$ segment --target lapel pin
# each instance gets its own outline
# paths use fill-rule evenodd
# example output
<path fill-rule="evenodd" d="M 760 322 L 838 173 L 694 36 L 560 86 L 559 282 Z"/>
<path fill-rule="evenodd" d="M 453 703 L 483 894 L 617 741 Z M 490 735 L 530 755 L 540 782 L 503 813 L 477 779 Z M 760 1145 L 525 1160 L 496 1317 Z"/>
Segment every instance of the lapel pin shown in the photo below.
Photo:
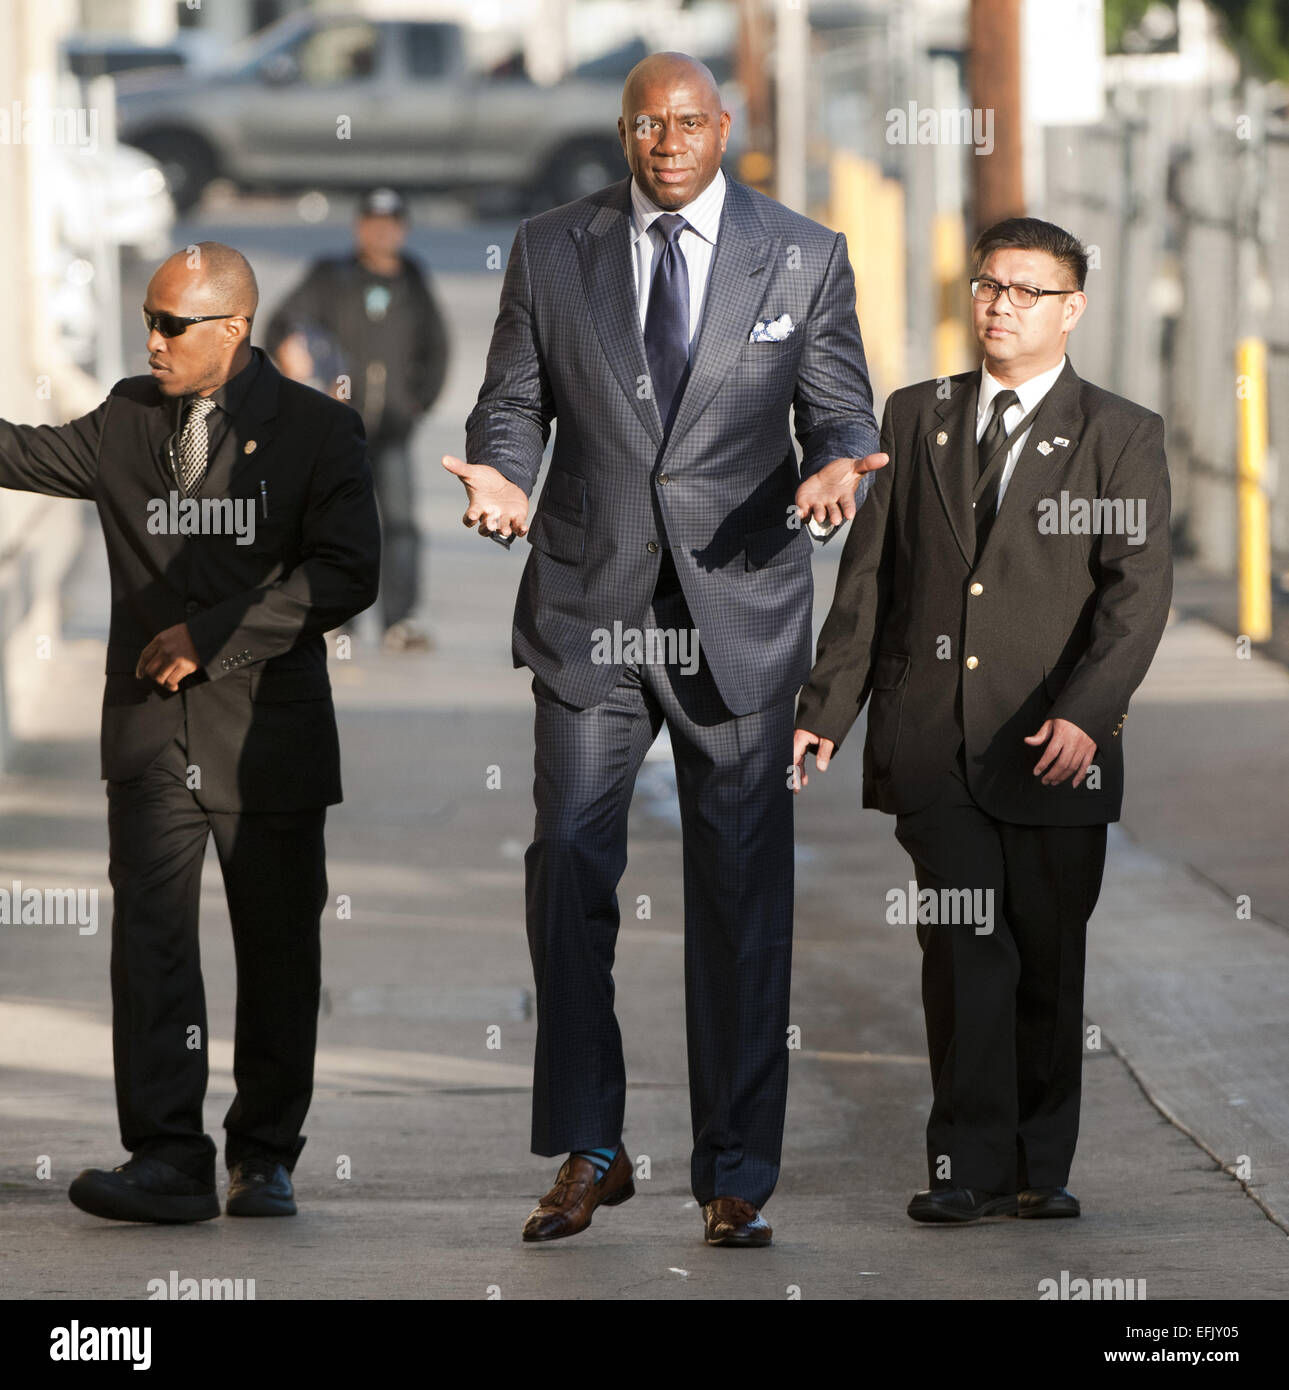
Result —
<path fill-rule="evenodd" d="M 1062 447 L 1068 447 L 1070 441 L 1064 437 L 1054 436 L 1053 439 L 1053 443 Z"/>
<path fill-rule="evenodd" d="M 948 437 L 947 432 L 941 429 L 936 436 L 936 444 L 942 446 L 947 443 Z"/>
<path fill-rule="evenodd" d="M 244 446 L 244 453 L 249 455 L 255 452 L 257 445 L 254 439 L 248 440 Z"/>
<path fill-rule="evenodd" d="M 1044 440 L 1038 443 L 1037 448 L 1038 452 L 1045 456 L 1052 452 L 1052 446 L 1048 441 Z"/>

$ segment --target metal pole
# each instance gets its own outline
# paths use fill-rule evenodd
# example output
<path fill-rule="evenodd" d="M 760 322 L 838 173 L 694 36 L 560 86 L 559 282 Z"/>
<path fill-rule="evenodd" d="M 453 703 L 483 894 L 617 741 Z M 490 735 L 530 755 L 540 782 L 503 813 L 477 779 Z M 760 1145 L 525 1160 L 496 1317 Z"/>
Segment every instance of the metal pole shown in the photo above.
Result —
<path fill-rule="evenodd" d="M 776 149 L 775 184 L 778 201 L 799 212 L 806 212 L 807 184 L 807 130 L 809 31 L 807 0 L 779 0 L 777 26 L 776 61 Z"/>
<path fill-rule="evenodd" d="M 1265 642 L 1272 636 L 1270 527 L 1267 491 L 1267 353 L 1263 327 L 1268 290 L 1261 241 L 1262 172 L 1265 167 L 1265 128 L 1264 93 L 1260 83 L 1246 81 L 1244 109 L 1250 116 L 1250 138 L 1243 143 L 1240 159 L 1240 194 L 1237 216 L 1236 292 L 1237 296 L 1237 461 L 1239 625 L 1241 633 L 1256 642 Z"/>

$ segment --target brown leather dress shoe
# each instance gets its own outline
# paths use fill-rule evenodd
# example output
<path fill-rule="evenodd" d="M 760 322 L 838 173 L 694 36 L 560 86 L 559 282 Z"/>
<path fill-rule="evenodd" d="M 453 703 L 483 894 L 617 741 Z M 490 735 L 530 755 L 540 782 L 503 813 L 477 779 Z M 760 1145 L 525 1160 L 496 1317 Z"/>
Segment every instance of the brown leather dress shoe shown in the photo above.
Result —
<path fill-rule="evenodd" d="M 754 1205 L 742 1199 L 731 1197 L 718 1197 L 704 1206 L 706 1244 L 717 1246 L 766 1246 L 772 1243 L 772 1229 Z"/>
<path fill-rule="evenodd" d="M 588 1159 L 570 1155 L 558 1172 L 555 1184 L 528 1217 L 523 1228 L 522 1237 L 525 1242 L 547 1241 L 573 1235 L 590 1226 L 594 1210 L 601 1205 L 616 1206 L 634 1196 L 633 1164 L 621 1144 L 609 1168 L 600 1181 L 596 1182 L 596 1169 Z"/>

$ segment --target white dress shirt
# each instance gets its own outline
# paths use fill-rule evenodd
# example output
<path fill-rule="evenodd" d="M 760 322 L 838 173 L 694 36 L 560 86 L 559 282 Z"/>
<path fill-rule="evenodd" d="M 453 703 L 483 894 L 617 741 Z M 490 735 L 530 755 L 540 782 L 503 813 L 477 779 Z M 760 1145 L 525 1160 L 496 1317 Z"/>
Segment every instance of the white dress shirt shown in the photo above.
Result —
<path fill-rule="evenodd" d="M 999 382 L 982 365 L 977 414 L 976 442 L 980 442 L 992 416 L 994 398 L 1001 390 L 1014 389 L 1019 399 L 1019 404 L 1010 406 L 1003 414 L 1004 428 L 1009 434 L 1047 393 L 1064 369 L 1066 357 L 1058 365 L 1010 389 Z M 999 485 L 997 499 L 999 505 L 1018 460 L 1032 429 L 1032 423 L 1009 447 Z"/>
<path fill-rule="evenodd" d="M 653 235 L 649 229 L 654 220 L 665 212 L 677 212 L 689 223 L 680 233 L 677 243 L 685 259 L 689 284 L 689 339 L 691 348 L 700 323 L 709 273 L 722 211 L 726 185 L 723 173 L 720 169 L 704 191 L 688 204 L 676 209 L 661 209 L 642 192 L 633 176 L 630 186 L 632 209 L 632 243 L 640 324 L 642 332 L 646 321 L 655 254 L 663 244 L 661 234 Z"/>

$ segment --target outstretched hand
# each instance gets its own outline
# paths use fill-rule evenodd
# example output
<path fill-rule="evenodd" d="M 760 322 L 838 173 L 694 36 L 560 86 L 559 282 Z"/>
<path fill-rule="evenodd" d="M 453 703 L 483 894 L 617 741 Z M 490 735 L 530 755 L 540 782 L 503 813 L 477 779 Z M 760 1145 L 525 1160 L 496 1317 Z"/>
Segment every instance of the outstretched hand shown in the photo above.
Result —
<path fill-rule="evenodd" d="M 889 454 L 875 453 L 860 459 L 837 457 L 799 484 L 794 500 L 801 521 L 812 519 L 821 525 L 828 523 L 838 526 L 854 517 L 857 510 L 854 498 L 855 491 L 864 475 L 886 465 L 889 461 Z"/>
<path fill-rule="evenodd" d="M 485 537 L 494 533 L 504 537 L 527 534 L 528 497 L 521 488 L 490 465 L 470 464 L 452 455 L 443 455 L 442 466 L 462 481 L 467 493 L 468 507 L 463 516 L 463 525 L 477 527 L 480 535 Z"/>

